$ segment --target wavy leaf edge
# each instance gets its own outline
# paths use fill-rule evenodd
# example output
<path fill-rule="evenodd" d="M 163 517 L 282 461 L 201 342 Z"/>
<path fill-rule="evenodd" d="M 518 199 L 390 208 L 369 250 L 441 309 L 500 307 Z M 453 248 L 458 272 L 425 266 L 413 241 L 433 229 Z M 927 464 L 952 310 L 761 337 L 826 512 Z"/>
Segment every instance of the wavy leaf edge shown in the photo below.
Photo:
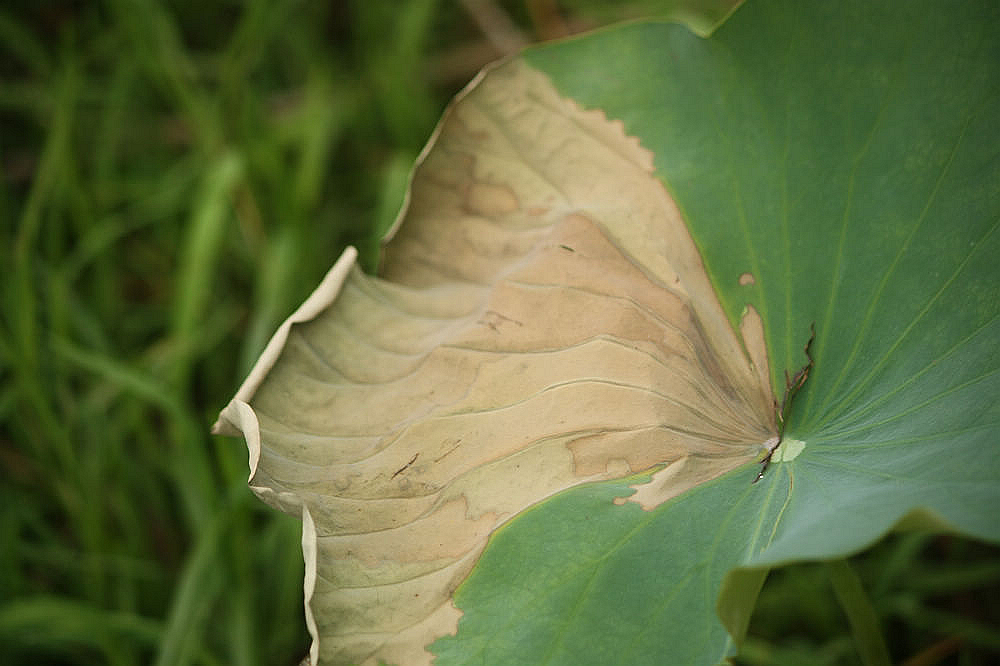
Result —
<path fill-rule="evenodd" d="M 759 422 L 757 434 L 739 456 L 721 467 L 707 458 L 683 456 L 649 462 L 637 469 L 608 461 L 606 475 L 589 475 L 580 482 L 623 477 L 649 470 L 651 481 L 634 486 L 637 492 L 622 501 L 635 501 L 648 511 L 695 485 L 754 459 L 773 439 L 775 431 L 773 406 L 775 402 L 770 384 L 761 318 L 752 307 L 747 307 L 739 332 L 733 331 L 718 301 L 689 235 L 679 240 L 687 252 L 678 269 L 690 291 L 688 303 L 705 310 L 690 316 L 710 322 L 709 356 L 721 348 L 745 364 L 735 371 L 758 393 L 751 401 Z M 244 437 L 249 453 L 249 486 L 263 501 L 286 512 L 301 515 L 303 522 L 302 544 L 306 570 L 304 583 L 306 624 L 313 639 L 309 656 L 311 663 L 320 663 L 322 632 L 318 625 L 313 607 L 320 558 L 316 520 L 307 503 L 296 493 L 277 490 L 257 480 L 263 449 L 260 423 L 251 401 L 284 352 L 294 326 L 311 322 L 336 302 L 356 269 L 357 251 L 348 247 L 311 296 L 281 325 L 230 403 L 222 411 L 213 428 L 213 433 Z M 387 243 L 398 234 L 411 213 L 413 188 L 419 173 L 440 146 L 444 129 L 453 121 L 457 109 L 492 77 L 522 77 L 530 70 L 533 86 L 546 77 L 517 60 L 506 60 L 484 70 L 453 101 L 414 166 L 406 196 L 396 223 L 387 235 Z M 680 283 L 680 274 L 654 257 L 663 247 L 645 248 L 651 226 L 610 239 L 613 245 L 635 248 L 638 254 L 646 253 L 645 260 Z M 438 628 L 418 639 L 425 663 L 434 657 L 425 648 L 442 634 L 440 626 L 450 626 L 454 635 L 461 612 L 450 602 L 436 610 Z M 643 151 L 635 138 L 626 136 L 621 121 L 609 121 L 601 111 L 583 111 L 573 102 L 559 97 L 558 101 L 580 112 L 576 121 L 611 127 L 637 150 Z M 412 658 L 412 645 L 401 651 L 369 652 L 366 663 L 379 658 Z M 654 174 L 651 155 L 645 154 L 647 176 L 672 206 L 672 200 Z M 405 255 L 420 243 L 403 241 L 397 255 Z M 672 214 L 681 226 L 681 237 L 688 233 L 674 206 Z M 492 527 L 490 534 L 514 516 L 509 514 Z M 500 321 L 486 324 L 493 330 Z M 578 217 L 570 211 L 563 218 Z M 496 192 L 486 191 L 487 200 Z M 477 560 L 476 552 L 468 568 Z M 562 486 L 556 493 L 573 486 Z M 415 461 L 415 457 L 397 474 Z"/>

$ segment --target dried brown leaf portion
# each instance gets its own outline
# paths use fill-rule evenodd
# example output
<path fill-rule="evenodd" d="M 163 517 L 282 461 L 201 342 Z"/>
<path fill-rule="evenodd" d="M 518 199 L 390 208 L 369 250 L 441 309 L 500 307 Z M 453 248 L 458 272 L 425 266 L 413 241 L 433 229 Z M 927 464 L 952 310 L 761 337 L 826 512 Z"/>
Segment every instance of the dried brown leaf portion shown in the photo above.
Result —
<path fill-rule="evenodd" d="M 266 502 L 304 515 L 308 617 L 314 635 L 313 660 L 322 663 L 430 663 L 426 646 L 441 635 L 454 632 L 460 613 L 451 604 L 452 593 L 472 569 L 493 530 L 526 508 L 568 487 L 667 465 L 638 500 L 647 508 L 754 458 L 776 431 L 761 329 L 754 321 L 742 340 L 732 329 L 715 296 L 693 242 L 673 201 L 653 174 L 652 156 L 624 133 L 623 125 L 560 98 L 544 76 L 515 60 L 487 73 L 452 107 L 414 174 L 407 211 L 386 251 L 384 279 L 368 277 L 342 259 L 333 291 L 320 289 L 322 306 L 289 323 L 218 422 L 218 430 L 243 433 L 251 449 L 252 487 Z"/>

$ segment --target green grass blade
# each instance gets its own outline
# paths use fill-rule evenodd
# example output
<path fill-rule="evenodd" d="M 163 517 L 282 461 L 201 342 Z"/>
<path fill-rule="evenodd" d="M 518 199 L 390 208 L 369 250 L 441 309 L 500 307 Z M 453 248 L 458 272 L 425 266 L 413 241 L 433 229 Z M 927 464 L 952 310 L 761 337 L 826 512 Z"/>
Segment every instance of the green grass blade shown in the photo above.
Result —
<path fill-rule="evenodd" d="M 192 348 L 196 345 L 202 318 L 216 288 L 214 280 L 226 225 L 230 218 L 229 202 L 233 188 L 237 185 L 243 171 L 242 161 L 234 152 L 221 155 L 206 171 L 201 190 L 188 225 L 181 257 L 171 328 L 171 337 L 175 348 L 171 383 L 177 387 L 185 386 L 190 370 L 189 365 Z"/>
<path fill-rule="evenodd" d="M 78 653 L 80 648 L 86 648 L 108 655 L 115 653 L 115 643 L 125 642 L 135 647 L 148 650 L 157 644 L 164 630 L 161 622 L 132 613 L 110 611 L 88 603 L 53 597 L 7 600 L 0 608 L 0 643 L 4 646 L 0 653 L 16 654 L 20 651 L 37 654 L 36 649 L 53 655 L 61 652 Z"/>
<path fill-rule="evenodd" d="M 171 666 L 189 663 L 192 655 L 197 653 L 202 636 L 210 629 L 209 614 L 213 606 L 224 594 L 225 572 L 228 568 L 222 555 L 225 551 L 223 539 L 229 531 L 235 510 L 239 505 L 232 496 L 214 514 L 200 533 L 186 561 L 177 585 L 155 661 L 154 666 Z M 245 497 L 240 493 L 234 493 L 235 497 Z"/>
<path fill-rule="evenodd" d="M 835 594 L 849 622 L 857 650 L 864 666 L 890 666 L 891 662 L 887 648 L 881 632 L 879 618 L 868 597 L 858 576 L 844 558 L 828 562 L 828 570 Z"/>

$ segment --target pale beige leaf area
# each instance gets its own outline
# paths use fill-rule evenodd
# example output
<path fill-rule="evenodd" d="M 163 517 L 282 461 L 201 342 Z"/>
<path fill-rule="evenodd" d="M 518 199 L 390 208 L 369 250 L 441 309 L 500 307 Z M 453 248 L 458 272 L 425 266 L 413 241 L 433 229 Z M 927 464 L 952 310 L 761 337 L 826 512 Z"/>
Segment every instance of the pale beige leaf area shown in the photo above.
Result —
<path fill-rule="evenodd" d="M 310 300 L 283 326 L 236 397 L 219 417 L 218 431 L 244 435 L 250 449 L 252 487 L 264 501 L 304 517 L 307 619 L 314 637 L 313 662 L 427 664 L 434 659 L 425 646 L 456 630 L 460 614 L 450 597 L 477 561 L 491 533 L 527 507 L 571 486 L 661 467 L 633 499 L 649 509 L 684 490 L 753 459 L 777 430 L 760 320 L 748 315 L 740 335 L 729 326 L 677 207 L 653 173 L 652 156 L 617 123 L 560 97 L 545 77 L 519 61 L 510 61 L 477 80 L 451 108 L 415 172 L 407 210 L 385 252 L 383 278 L 364 276 L 349 250 Z"/>

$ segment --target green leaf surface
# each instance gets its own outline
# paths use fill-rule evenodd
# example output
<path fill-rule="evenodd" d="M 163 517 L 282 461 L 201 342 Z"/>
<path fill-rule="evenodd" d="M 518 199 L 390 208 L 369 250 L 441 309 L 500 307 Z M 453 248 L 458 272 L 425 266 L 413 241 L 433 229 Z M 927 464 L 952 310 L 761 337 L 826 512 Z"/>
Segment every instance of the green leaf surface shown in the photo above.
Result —
<path fill-rule="evenodd" d="M 990 3 L 835 3 L 749 2 L 707 40 L 672 24 L 639 24 L 533 50 L 526 59 L 552 77 L 560 93 L 624 121 L 626 130 L 654 153 L 659 176 L 677 200 L 733 324 L 748 302 L 763 316 L 775 391 L 805 360 L 802 350 L 815 321 L 814 368 L 792 411 L 787 435 L 805 444 L 794 460 L 775 463 L 762 481 L 752 487 L 753 469 L 742 469 L 629 522 L 622 508 L 594 502 L 599 489 L 573 490 L 521 517 L 498 533 L 456 600 L 465 614 L 457 635 L 434 644 L 442 664 L 504 663 L 507 657 L 530 663 L 665 663 L 714 663 L 731 649 L 717 619 L 707 615 L 730 568 L 719 610 L 733 631 L 742 631 L 753 604 L 755 571 L 797 560 L 835 557 L 862 550 L 902 520 L 999 541 L 1000 435 L 1000 318 L 1000 153 L 997 142 L 1000 53 L 998 8 Z M 564 528 L 582 517 L 599 526 L 562 539 Z M 611 547 L 593 546 L 614 534 Z"/>
<path fill-rule="evenodd" d="M 725 628 L 715 618 L 717 592 L 726 572 L 754 553 L 770 536 L 763 528 L 777 519 L 783 507 L 777 492 L 750 485 L 754 473 L 745 468 L 683 494 L 659 510 L 646 512 L 633 502 L 615 506 L 615 498 L 629 495 L 638 479 L 594 485 L 572 490 L 530 509 L 496 534 L 474 571 L 456 595 L 456 604 L 465 611 L 457 636 L 441 638 L 432 648 L 441 664 L 502 664 L 506 663 L 601 664 L 715 663 L 723 658 L 731 647 Z"/>

